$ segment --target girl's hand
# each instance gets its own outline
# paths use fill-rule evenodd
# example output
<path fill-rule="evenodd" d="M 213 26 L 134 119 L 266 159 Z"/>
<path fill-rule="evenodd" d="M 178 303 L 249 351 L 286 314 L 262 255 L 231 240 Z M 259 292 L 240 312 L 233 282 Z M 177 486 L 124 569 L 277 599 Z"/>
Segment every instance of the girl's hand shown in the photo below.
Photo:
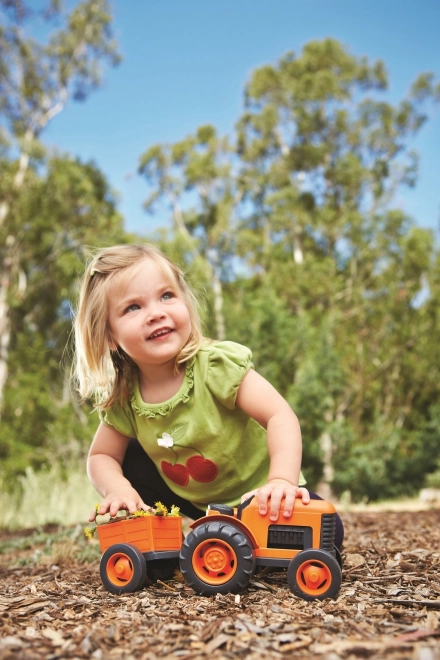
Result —
<path fill-rule="evenodd" d="M 98 510 L 94 510 L 89 517 L 89 522 L 94 522 L 97 515 L 103 515 L 109 512 L 111 517 L 116 516 L 117 512 L 122 509 L 126 510 L 132 514 L 139 510 L 151 510 L 151 507 L 145 504 L 140 496 L 135 489 L 129 487 L 113 492 L 112 492 L 107 495 L 101 504 Z"/>
<path fill-rule="evenodd" d="M 266 484 L 258 489 L 249 492 L 242 496 L 241 502 L 252 495 L 256 495 L 258 499 L 259 514 L 266 515 L 269 505 L 269 510 L 270 520 L 274 521 L 278 520 L 281 503 L 284 497 L 284 503 L 283 516 L 288 519 L 293 511 L 295 498 L 301 498 L 304 504 L 308 504 L 310 501 L 309 491 L 305 488 L 295 486 L 288 481 L 283 479 L 272 479 Z"/>

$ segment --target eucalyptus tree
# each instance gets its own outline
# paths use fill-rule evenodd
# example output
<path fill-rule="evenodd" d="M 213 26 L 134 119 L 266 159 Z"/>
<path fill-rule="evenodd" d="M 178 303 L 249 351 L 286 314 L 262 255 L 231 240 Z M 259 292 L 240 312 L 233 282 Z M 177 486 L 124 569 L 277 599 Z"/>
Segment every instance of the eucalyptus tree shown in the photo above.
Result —
<path fill-rule="evenodd" d="M 410 415 L 415 391 L 423 385 L 423 377 L 411 383 L 412 349 L 424 334 L 432 332 L 432 324 L 424 321 L 424 307 L 419 302 L 435 249 L 431 232 L 415 227 L 404 213 L 392 208 L 400 185 L 414 185 L 417 177 L 417 157 L 409 145 L 426 120 L 426 104 L 439 96 L 440 88 L 430 73 L 418 75 L 405 98 L 394 105 L 387 101 L 388 77 L 384 64 L 353 56 L 336 41 L 309 42 L 299 56 L 289 52 L 276 64 L 255 69 L 246 87 L 244 112 L 237 125 L 237 146 L 242 162 L 239 179 L 244 199 L 241 235 L 249 249 L 241 251 L 251 270 L 258 267 L 258 281 L 278 292 L 287 310 L 301 319 L 302 345 L 295 337 L 298 353 L 292 370 L 294 377 L 289 396 L 304 420 L 312 443 L 319 438 L 325 461 L 325 482 L 333 481 L 333 454 L 341 437 L 364 439 L 380 434 L 379 444 L 390 457 L 397 438 L 404 438 L 403 428 Z M 314 413 L 310 407 L 310 399 L 315 401 Z"/>
<path fill-rule="evenodd" d="M 193 135 L 172 145 L 155 145 L 142 154 L 139 171 L 151 188 L 145 209 L 158 212 L 164 202 L 180 247 L 192 264 L 207 264 L 207 280 L 215 293 L 216 335 L 222 337 L 227 323 L 227 337 L 253 346 L 257 368 L 287 397 L 300 416 L 305 438 L 305 469 L 313 486 L 323 476 L 323 488 L 332 485 L 340 492 L 350 488 L 355 496 L 377 497 L 420 485 L 420 477 L 435 466 L 438 437 L 433 430 L 440 413 L 435 406 L 437 370 L 429 356 L 438 334 L 436 261 L 438 256 L 434 233 L 417 226 L 400 208 L 394 208 L 400 187 L 416 185 L 418 159 L 410 144 L 427 119 L 433 100 L 440 98 L 440 88 L 430 72 L 417 76 L 404 99 L 392 105 L 388 100 L 388 77 L 384 63 L 353 56 L 338 42 L 328 39 L 307 44 L 299 56 L 289 52 L 276 64 L 255 69 L 246 87 L 244 112 L 238 120 L 235 139 L 218 138 L 213 127 L 202 127 Z M 424 458 L 423 445 L 435 448 Z M 416 465 L 418 473 L 411 474 L 410 465 Z"/>
<path fill-rule="evenodd" d="M 140 157 L 139 172 L 148 183 L 150 194 L 143 207 L 150 212 L 158 210 L 162 203 L 171 217 L 174 230 L 181 238 L 184 251 L 206 280 L 211 294 L 214 313 L 214 333 L 219 340 L 225 338 L 225 326 L 223 306 L 223 281 L 231 277 L 232 267 L 231 257 L 234 253 L 234 210 L 238 204 L 240 195 L 234 170 L 233 150 L 227 138 L 220 137 L 211 125 L 200 126 L 195 134 L 171 145 L 153 145 Z"/>
<path fill-rule="evenodd" d="M 16 299 L 26 295 L 26 276 L 20 265 L 28 233 L 22 231 L 25 217 L 28 227 L 32 227 L 32 218 L 23 214 L 22 210 L 31 186 L 33 177 L 32 166 L 45 167 L 45 150 L 40 138 L 47 124 L 63 110 L 69 99 L 81 101 L 100 83 L 104 63 L 116 64 L 119 58 L 111 30 L 112 18 L 107 0 L 80 0 L 69 12 L 64 12 L 61 0 L 40 3 L 41 11 L 34 12 L 35 3 L 30 4 L 20 0 L 2 0 L 0 4 L 0 50 L 2 55 L 0 67 L 0 148 L 1 184 L 0 189 L 0 406 L 6 381 L 11 331 L 10 307 Z M 38 19 L 38 33 L 43 35 L 39 41 L 32 36 L 33 19 Z"/>
<path fill-rule="evenodd" d="M 4 395 L 3 415 L 0 430 L 1 477 L 12 480 L 28 466 L 38 467 L 56 457 L 58 463 L 68 460 L 70 452 L 83 452 L 93 434 L 96 420 L 87 405 L 81 407 L 72 394 L 70 383 L 72 309 L 76 304 L 78 278 L 84 269 L 85 249 L 104 244 L 117 244 L 130 239 L 123 229 L 123 221 L 115 207 L 115 199 L 104 176 L 95 165 L 82 163 L 68 156 L 49 159 L 44 172 L 38 173 L 31 167 L 27 174 L 27 195 L 20 195 L 12 208 L 20 220 L 15 229 L 16 240 L 21 247 L 18 257 L 17 269 L 23 282 L 21 290 L 17 288 L 9 310 L 12 333 L 9 349 L 9 373 Z"/>

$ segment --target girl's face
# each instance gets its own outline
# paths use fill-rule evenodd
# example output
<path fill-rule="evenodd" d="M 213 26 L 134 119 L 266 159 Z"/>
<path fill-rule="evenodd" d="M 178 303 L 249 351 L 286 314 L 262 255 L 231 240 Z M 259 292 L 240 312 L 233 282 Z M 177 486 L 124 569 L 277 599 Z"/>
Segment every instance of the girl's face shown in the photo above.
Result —
<path fill-rule="evenodd" d="M 153 259 L 145 258 L 129 279 L 126 286 L 116 280 L 110 287 L 108 294 L 108 322 L 111 338 L 110 347 L 113 351 L 119 346 L 129 355 L 142 372 L 143 368 L 169 365 L 174 367 L 175 358 L 188 341 L 191 331 L 190 314 L 179 289 L 165 274 Z"/>

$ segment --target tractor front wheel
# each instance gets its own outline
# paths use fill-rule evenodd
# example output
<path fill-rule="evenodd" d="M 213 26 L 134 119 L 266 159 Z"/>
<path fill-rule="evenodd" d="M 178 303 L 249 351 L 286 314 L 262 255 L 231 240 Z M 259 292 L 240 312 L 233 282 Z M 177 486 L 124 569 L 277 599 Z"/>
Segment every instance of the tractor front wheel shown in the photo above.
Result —
<path fill-rule="evenodd" d="M 332 555 L 325 551 L 320 549 L 308 549 L 298 553 L 289 564 L 287 577 L 290 590 L 296 595 L 308 601 L 321 600 L 327 598 L 333 598 L 338 594 L 341 583 L 341 570 L 337 561 Z"/>

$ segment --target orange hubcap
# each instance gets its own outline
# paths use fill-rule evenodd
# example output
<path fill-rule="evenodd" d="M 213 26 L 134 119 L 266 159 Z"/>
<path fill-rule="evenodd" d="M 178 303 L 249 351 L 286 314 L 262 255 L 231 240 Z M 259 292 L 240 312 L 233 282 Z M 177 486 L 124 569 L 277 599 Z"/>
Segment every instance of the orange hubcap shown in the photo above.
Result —
<path fill-rule="evenodd" d="M 107 563 L 106 571 L 109 579 L 112 583 L 118 586 L 123 586 L 133 578 L 134 572 L 133 565 L 129 557 L 122 553 L 116 553 L 110 557 Z"/>
<path fill-rule="evenodd" d="M 234 551 L 228 543 L 215 539 L 210 539 L 200 544 L 196 549 L 193 555 L 192 562 L 194 571 L 199 578 L 205 582 L 211 584 L 223 584 L 230 580 L 236 572 L 237 564 L 237 559 Z"/>
<path fill-rule="evenodd" d="M 296 578 L 299 585 L 304 592 L 311 595 L 320 595 L 326 592 L 330 586 L 332 581 L 331 573 L 328 567 L 322 562 L 315 560 L 305 562 L 299 566 Z"/>

